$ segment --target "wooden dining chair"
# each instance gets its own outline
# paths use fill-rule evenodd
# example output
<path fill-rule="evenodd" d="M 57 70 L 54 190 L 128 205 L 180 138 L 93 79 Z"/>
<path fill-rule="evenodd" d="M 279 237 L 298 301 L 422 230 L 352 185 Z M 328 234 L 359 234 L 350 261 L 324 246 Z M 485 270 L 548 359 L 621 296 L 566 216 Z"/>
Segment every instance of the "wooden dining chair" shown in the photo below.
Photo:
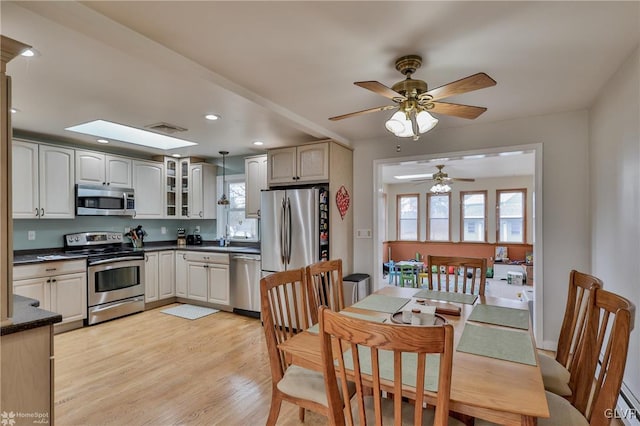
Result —
<path fill-rule="evenodd" d="M 454 257 L 446 256 L 435 256 L 429 255 L 427 258 L 426 272 L 428 273 L 428 288 L 432 290 L 456 292 L 472 294 L 477 294 L 481 296 L 485 295 L 486 279 L 485 272 L 487 269 L 485 258 Z"/>
<path fill-rule="evenodd" d="M 570 273 L 568 293 L 564 316 L 559 336 L 557 350 L 555 358 L 539 351 L 540 368 L 542 373 L 544 385 L 546 390 L 572 400 L 573 390 L 575 383 L 575 365 L 578 360 L 578 355 L 583 346 L 583 339 L 589 303 L 594 291 L 602 287 L 602 281 L 595 276 L 573 270 Z"/>
<path fill-rule="evenodd" d="M 593 297 L 589 297 L 583 347 L 576 356 L 579 360 L 575 363 L 576 375 L 573 402 L 546 390 L 546 395 L 550 414 L 550 418 L 539 418 L 536 423 L 540 426 L 556 426 L 590 425 L 594 426 L 609 425 L 619 396 L 626 363 L 630 336 L 633 326 L 635 314 L 635 306 L 625 298 L 602 289 L 595 289 Z M 485 426 L 491 423 L 476 419 L 475 426 Z"/>
<path fill-rule="evenodd" d="M 328 416 L 328 404 L 324 386 L 324 379 L 322 373 L 289 364 L 283 352 L 277 346 L 296 334 L 307 329 L 312 325 L 306 274 L 304 268 L 271 274 L 261 279 L 261 309 L 263 324 L 269 357 L 272 380 L 272 393 L 270 410 L 266 425 L 274 425 L 278 418 L 282 401 L 287 401 L 300 406 L 299 414 L 300 420 L 304 421 L 304 410 L 308 409 L 323 415 Z"/>
<path fill-rule="evenodd" d="M 376 424 L 390 425 L 411 424 L 415 425 L 430 424 L 439 426 L 450 425 L 463 425 L 458 420 L 449 417 L 449 403 L 451 383 L 454 331 L 450 324 L 421 327 L 376 323 L 344 315 L 322 307 L 319 311 L 322 360 L 329 405 L 329 419 L 331 425 L 354 425 L 354 418 L 360 419 L 356 424 Z M 435 369 L 430 377 L 437 377 L 437 394 L 427 401 L 424 396 L 425 382 L 425 370 Z M 354 398 L 343 402 L 339 393 L 339 383 L 347 383 L 347 379 L 355 381 L 356 391 Z M 382 398 L 382 387 L 393 392 L 393 400 Z M 426 354 L 439 354 L 439 366 Z M 414 405 L 403 401 L 403 389 L 406 396 L 415 401 Z M 422 408 L 427 403 L 436 408 Z M 411 385 L 403 384 L 403 381 L 411 381 Z"/>
<path fill-rule="evenodd" d="M 310 305 L 312 307 L 311 317 L 314 324 L 318 322 L 317 313 L 317 308 L 321 306 L 326 306 L 335 311 L 339 311 L 345 308 L 343 289 L 342 259 L 334 259 L 336 260 L 323 261 L 306 266 L 306 279 L 309 287 L 310 299 Z"/>

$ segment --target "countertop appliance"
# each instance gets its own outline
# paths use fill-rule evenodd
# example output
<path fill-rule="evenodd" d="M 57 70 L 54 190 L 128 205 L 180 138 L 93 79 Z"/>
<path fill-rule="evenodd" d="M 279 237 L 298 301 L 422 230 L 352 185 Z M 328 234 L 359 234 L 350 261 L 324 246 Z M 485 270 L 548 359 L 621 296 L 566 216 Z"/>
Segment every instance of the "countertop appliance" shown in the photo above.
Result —
<path fill-rule="evenodd" d="M 129 246 L 123 244 L 123 234 L 115 232 L 87 232 L 65 235 L 65 251 L 74 254 L 87 254 L 87 318 L 84 324 L 91 325 L 144 310 L 144 284 L 145 270 L 144 253 Z"/>
<path fill-rule="evenodd" d="M 177 246 L 182 247 L 184 247 L 186 244 L 186 236 L 185 229 L 183 228 L 178 228 L 177 235 Z"/>
<path fill-rule="evenodd" d="M 329 259 L 328 198 L 328 190 L 323 187 L 262 191 L 260 215 L 261 225 L 261 241 L 262 269 L 263 275 L 276 272 L 300 268 L 319 261 Z"/>
<path fill-rule="evenodd" d="M 135 216 L 135 203 L 134 190 L 130 188 L 107 187 L 103 186 L 76 184 L 76 215 L 105 216 L 117 215 L 120 216 Z"/>
<path fill-rule="evenodd" d="M 233 307 L 233 312 L 253 317 L 259 318 L 261 309 L 260 298 L 260 273 L 261 255 L 233 254 L 230 257 L 230 302 Z"/>

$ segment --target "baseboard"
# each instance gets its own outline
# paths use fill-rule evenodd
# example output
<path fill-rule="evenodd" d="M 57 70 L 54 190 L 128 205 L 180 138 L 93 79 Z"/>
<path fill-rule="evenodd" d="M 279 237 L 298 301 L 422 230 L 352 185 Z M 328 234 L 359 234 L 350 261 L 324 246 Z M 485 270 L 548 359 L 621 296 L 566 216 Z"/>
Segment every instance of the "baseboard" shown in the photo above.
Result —
<path fill-rule="evenodd" d="M 177 299 L 176 297 L 170 297 L 168 298 L 159 300 L 151 302 L 145 302 L 145 311 L 170 304 L 175 303 Z"/>
<path fill-rule="evenodd" d="M 555 352 L 557 349 L 557 341 L 543 341 L 538 347 L 542 349 Z"/>
<path fill-rule="evenodd" d="M 220 305 L 207 302 L 198 301 L 190 299 L 180 297 L 176 297 L 176 302 L 189 304 L 199 306 L 212 308 L 228 312 L 233 312 L 233 307 L 225 305 Z"/>
<path fill-rule="evenodd" d="M 82 318 L 81 320 L 78 320 L 65 323 L 54 324 L 54 334 L 57 334 L 81 328 L 84 326 Z"/>

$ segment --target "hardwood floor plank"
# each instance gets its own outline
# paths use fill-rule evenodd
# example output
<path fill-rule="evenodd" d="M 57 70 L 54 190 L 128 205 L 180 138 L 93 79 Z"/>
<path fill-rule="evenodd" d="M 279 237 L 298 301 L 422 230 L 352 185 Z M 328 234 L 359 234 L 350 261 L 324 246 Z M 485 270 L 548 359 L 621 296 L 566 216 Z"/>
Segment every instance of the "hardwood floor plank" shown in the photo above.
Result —
<path fill-rule="evenodd" d="M 271 377 L 263 331 L 259 320 L 224 312 L 220 312 L 195 320 L 190 320 L 160 313 L 170 305 L 112 321 L 59 334 L 54 337 L 55 353 L 55 419 L 58 426 L 92 425 L 247 425 L 264 424 L 268 414 L 271 395 Z M 299 423 L 297 407 L 284 402 L 278 425 L 327 425 L 326 418 L 308 412 L 304 423 Z"/>

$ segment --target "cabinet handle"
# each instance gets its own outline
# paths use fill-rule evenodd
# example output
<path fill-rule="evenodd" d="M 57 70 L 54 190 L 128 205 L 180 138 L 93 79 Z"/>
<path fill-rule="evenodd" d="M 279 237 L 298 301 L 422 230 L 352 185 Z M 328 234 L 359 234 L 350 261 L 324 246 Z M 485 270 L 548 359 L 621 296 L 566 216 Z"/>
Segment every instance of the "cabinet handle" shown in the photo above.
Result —
<path fill-rule="evenodd" d="M 50 283 L 51 283 L 51 279 L 49 279 L 45 282 Z"/>
<path fill-rule="evenodd" d="M 291 178 L 294 180 L 294 182 L 297 178 L 295 176 Z"/>
<path fill-rule="evenodd" d="M 145 254 L 145 261 L 148 262 L 148 258 L 149 259 L 147 254 L 146 256 Z"/>
<path fill-rule="evenodd" d="M 102 182 L 103 187 L 105 184 L 106 186 L 106 182 Z"/>
<path fill-rule="evenodd" d="M 56 279 L 52 279 L 51 282 L 55 283 L 57 280 Z"/>
<path fill-rule="evenodd" d="M 46 271 L 48 272 L 55 271 L 58 269 L 56 268 L 47 268 Z"/>
<path fill-rule="evenodd" d="M 39 208 L 35 208 L 35 213 L 37 218 L 38 217 L 40 216 L 39 212 Z"/>
<path fill-rule="evenodd" d="M 184 261 L 185 259 L 186 261 L 186 254 L 183 254 L 182 256 Z"/>
<path fill-rule="evenodd" d="M 40 215 L 42 218 L 45 214 L 44 208 L 41 208 L 41 215 Z"/>
<path fill-rule="evenodd" d="M 107 186 L 110 186 L 110 182 L 107 182 Z"/>
<path fill-rule="evenodd" d="M 203 218 L 201 217 L 203 217 L 203 213 L 201 210 L 199 213 L 199 217 Z"/>

